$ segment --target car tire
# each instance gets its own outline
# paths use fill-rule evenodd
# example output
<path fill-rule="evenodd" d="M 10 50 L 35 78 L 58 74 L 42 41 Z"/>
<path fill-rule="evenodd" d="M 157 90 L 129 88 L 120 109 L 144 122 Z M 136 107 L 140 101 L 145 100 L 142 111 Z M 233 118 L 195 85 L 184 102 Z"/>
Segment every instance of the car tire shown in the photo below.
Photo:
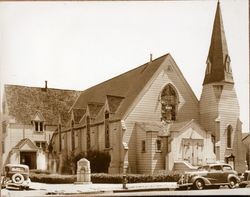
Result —
<path fill-rule="evenodd" d="M 12 178 L 11 178 L 14 183 L 20 184 L 24 182 L 24 176 L 21 174 L 19 173 L 17 173 L 13 175 Z"/>
<path fill-rule="evenodd" d="M 194 189 L 200 190 L 204 189 L 205 185 L 203 180 L 201 179 L 197 179 L 194 183 L 193 185 Z"/>
<path fill-rule="evenodd" d="M 229 185 L 227 186 L 231 189 L 234 189 L 235 188 L 237 184 L 237 180 L 234 178 L 230 178 L 229 181 Z"/>

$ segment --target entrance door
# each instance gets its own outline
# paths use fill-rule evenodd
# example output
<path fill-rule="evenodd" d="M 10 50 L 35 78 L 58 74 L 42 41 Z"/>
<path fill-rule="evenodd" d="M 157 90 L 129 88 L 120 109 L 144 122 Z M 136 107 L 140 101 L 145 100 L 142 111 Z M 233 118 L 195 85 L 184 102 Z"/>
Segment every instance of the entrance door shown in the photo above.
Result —
<path fill-rule="evenodd" d="M 182 159 L 189 162 L 191 164 L 197 166 L 195 165 L 200 165 L 202 161 L 202 155 L 203 139 L 183 139 L 182 150 Z"/>
<path fill-rule="evenodd" d="M 20 152 L 20 163 L 23 164 L 28 165 L 30 169 L 35 169 L 37 168 L 36 157 L 36 152 L 34 151 L 26 152 L 26 151 L 24 152 Z"/>

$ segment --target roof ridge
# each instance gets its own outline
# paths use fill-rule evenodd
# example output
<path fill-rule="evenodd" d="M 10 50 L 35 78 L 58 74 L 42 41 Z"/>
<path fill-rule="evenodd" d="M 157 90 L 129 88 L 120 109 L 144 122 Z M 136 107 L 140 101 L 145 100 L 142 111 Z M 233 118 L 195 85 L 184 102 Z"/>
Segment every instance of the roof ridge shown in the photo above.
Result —
<path fill-rule="evenodd" d="M 28 88 L 41 89 L 45 87 L 28 86 L 22 85 L 12 84 L 4 84 L 4 87 L 10 86 L 14 87 L 12 86 L 21 87 Z M 67 89 L 53 88 L 49 88 L 49 87 L 46 89 L 53 90 L 57 90 L 70 91 L 83 92 L 80 90 L 71 89 Z"/>
<path fill-rule="evenodd" d="M 133 72 L 133 71 L 143 67 L 143 66 L 147 66 L 148 64 L 148 62 L 145 63 L 139 66 L 125 72 L 113 77 L 102 82 L 88 88 L 82 91 L 83 92 L 84 92 L 99 85 L 103 84 L 114 79 L 122 76 L 131 72 Z M 152 60 L 152 62 L 153 62 L 165 56 L 169 55 L 169 53 L 167 53 L 161 56 L 156 58 L 157 59 Z"/>

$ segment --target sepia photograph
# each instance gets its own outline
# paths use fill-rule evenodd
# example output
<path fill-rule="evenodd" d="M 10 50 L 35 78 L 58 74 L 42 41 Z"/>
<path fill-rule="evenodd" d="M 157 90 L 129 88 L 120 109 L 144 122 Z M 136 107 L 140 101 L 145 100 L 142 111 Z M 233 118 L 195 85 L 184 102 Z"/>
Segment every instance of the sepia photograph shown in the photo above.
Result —
<path fill-rule="evenodd" d="M 249 0 L 190 0 L 126 1 L 122 0 L 42 1 L 0 1 L 0 141 L 0 197 L 47 196 L 174 196 L 197 195 L 249 195 L 250 189 L 249 74 L 249 28 Z"/>

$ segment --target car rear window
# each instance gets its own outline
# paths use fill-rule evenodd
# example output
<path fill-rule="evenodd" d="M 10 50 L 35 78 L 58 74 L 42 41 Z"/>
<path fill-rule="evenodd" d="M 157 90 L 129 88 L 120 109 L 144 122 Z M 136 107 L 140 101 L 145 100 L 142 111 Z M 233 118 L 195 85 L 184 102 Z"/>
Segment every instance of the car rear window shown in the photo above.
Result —
<path fill-rule="evenodd" d="M 12 166 L 11 171 L 19 172 L 23 172 L 24 170 L 24 168 L 20 167 L 13 167 Z"/>
<path fill-rule="evenodd" d="M 231 166 L 225 165 L 223 165 L 223 170 L 227 171 L 228 170 L 232 170 Z"/>
<path fill-rule="evenodd" d="M 211 171 L 222 171 L 222 170 L 221 166 L 216 166 L 218 165 L 214 166 L 211 166 Z"/>
<path fill-rule="evenodd" d="M 208 170 L 209 168 L 209 166 L 201 166 L 197 169 L 201 171 L 204 170 Z"/>

